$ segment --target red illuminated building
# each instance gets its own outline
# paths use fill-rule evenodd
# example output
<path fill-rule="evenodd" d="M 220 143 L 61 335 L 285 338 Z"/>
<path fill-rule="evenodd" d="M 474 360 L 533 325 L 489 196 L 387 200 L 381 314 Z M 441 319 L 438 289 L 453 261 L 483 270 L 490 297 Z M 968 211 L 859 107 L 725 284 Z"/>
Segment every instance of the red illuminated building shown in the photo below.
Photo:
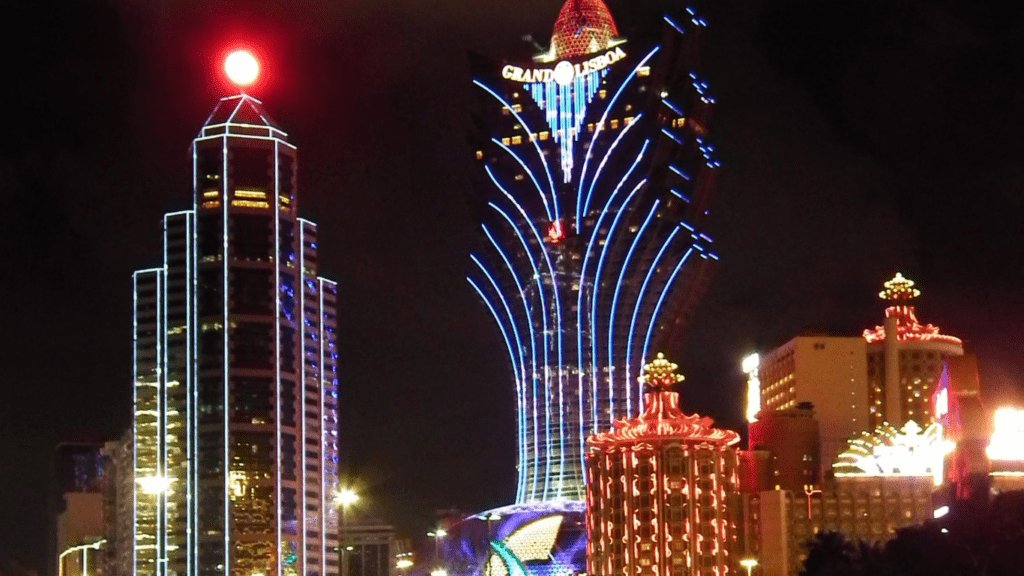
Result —
<path fill-rule="evenodd" d="M 677 366 L 660 355 L 645 367 L 640 381 L 645 384 L 645 411 L 638 418 L 616 421 L 614 430 L 587 438 L 587 517 L 589 574 L 652 576 L 724 575 L 736 572 L 739 560 L 733 553 L 736 536 L 734 505 L 738 495 L 737 454 L 738 433 L 713 427 L 711 418 L 684 415 L 679 406 L 679 394 L 671 389 L 683 378 L 675 373 Z"/>

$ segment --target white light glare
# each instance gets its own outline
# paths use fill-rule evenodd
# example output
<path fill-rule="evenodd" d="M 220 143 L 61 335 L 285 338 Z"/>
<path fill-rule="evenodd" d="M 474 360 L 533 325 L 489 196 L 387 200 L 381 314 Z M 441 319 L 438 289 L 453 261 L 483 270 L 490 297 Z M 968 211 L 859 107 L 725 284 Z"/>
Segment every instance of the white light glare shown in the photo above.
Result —
<path fill-rule="evenodd" d="M 933 518 L 937 519 L 942 517 L 948 514 L 949 510 L 949 506 L 942 506 L 934 510 L 933 514 Z"/>
<path fill-rule="evenodd" d="M 224 69 L 230 80 L 235 84 L 239 86 L 246 86 L 252 84 L 256 79 L 259 73 L 259 64 L 254 55 L 248 51 L 244 50 L 236 50 L 227 56 L 224 63 Z"/>

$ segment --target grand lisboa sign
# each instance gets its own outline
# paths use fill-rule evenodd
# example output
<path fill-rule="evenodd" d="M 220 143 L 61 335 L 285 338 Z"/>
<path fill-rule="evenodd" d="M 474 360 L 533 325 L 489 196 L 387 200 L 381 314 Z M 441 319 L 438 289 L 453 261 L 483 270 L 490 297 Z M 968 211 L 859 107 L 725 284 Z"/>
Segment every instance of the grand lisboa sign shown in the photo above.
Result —
<path fill-rule="evenodd" d="M 574 64 L 564 60 L 559 62 L 552 68 L 523 68 L 511 65 L 507 65 L 502 68 L 501 74 L 503 78 L 516 82 L 525 83 L 554 82 L 560 85 L 568 85 L 577 77 L 602 70 L 625 58 L 626 54 L 620 46 L 593 57 L 588 60 Z"/>

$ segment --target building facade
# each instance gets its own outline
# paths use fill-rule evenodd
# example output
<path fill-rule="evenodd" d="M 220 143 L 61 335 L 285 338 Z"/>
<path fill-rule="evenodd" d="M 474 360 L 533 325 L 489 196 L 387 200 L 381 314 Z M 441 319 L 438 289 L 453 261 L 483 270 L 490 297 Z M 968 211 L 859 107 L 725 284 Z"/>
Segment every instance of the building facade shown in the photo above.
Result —
<path fill-rule="evenodd" d="M 587 528 L 588 532 L 588 574 L 600 575 L 675 576 L 735 574 L 740 564 L 736 553 L 739 492 L 737 469 L 739 435 L 732 431 L 712 428 L 710 418 L 684 415 L 679 407 L 679 394 L 671 389 L 683 378 L 675 373 L 676 366 L 661 355 L 645 367 L 643 379 L 648 386 L 645 412 L 637 418 L 616 422 L 614 430 L 589 437 L 588 442 Z"/>
<path fill-rule="evenodd" d="M 864 339 L 855 337 L 800 336 L 762 356 L 758 374 L 761 387 L 761 413 L 792 409 L 802 403 L 811 403 L 820 424 L 821 446 L 820 460 L 828 466 L 844 447 L 849 437 L 869 427 L 866 348 Z"/>
<path fill-rule="evenodd" d="M 898 274 L 885 284 L 880 296 L 893 304 L 885 310 L 885 323 L 856 337 L 828 336 L 799 336 L 760 357 L 760 362 L 748 382 L 760 390 L 757 414 L 748 414 L 748 420 L 755 422 L 760 414 L 792 408 L 801 403 L 811 403 L 820 426 L 821 446 L 820 460 L 825 474 L 850 438 L 888 423 L 897 429 L 912 420 L 925 427 L 935 419 L 932 401 L 946 358 L 963 355 L 960 339 L 940 334 L 938 327 L 920 324 L 909 301 L 919 295 L 912 281 Z"/>
<path fill-rule="evenodd" d="M 931 404 L 931 397 L 939 381 L 945 358 L 960 356 L 964 353 L 961 340 L 955 337 L 941 334 L 939 328 L 930 324 L 922 325 L 916 317 L 915 307 L 909 302 L 920 295 L 920 291 L 914 287 L 915 283 L 898 273 L 895 277 L 884 284 L 884 288 L 879 297 L 890 302 L 890 306 L 885 309 L 885 324 L 864 332 L 868 355 L 868 400 L 871 406 L 871 429 L 886 422 L 898 428 L 911 419 L 924 426 L 930 423 L 935 417 Z"/>
<path fill-rule="evenodd" d="M 479 57 L 473 62 L 474 84 L 479 97 L 473 141 L 479 166 L 474 184 L 476 204 L 483 221 L 483 245 L 472 258 L 475 267 L 469 281 L 495 319 L 510 356 L 518 405 L 518 502 L 584 498 L 584 439 L 644 406 L 636 379 L 651 350 L 676 343 L 717 258 L 702 228 L 719 164 L 708 138 L 712 98 L 700 73 L 699 46 L 704 21 L 688 10 L 668 14 L 644 37 L 622 38 L 606 5 L 599 0 L 567 0 L 557 17 L 549 48 L 531 58 L 497 61 Z"/>
<path fill-rule="evenodd" d="M 283 131 L 270 120 L 259 101 L 245 94 L 221 99 L 192 144 L 193 195 L 191 208 L 164 216 L 164 260 L 160 267 L 134 273 L 134 413 L 132 455 L 135 482 L 131 575 L 173 576 L 332 575 L 338 573 L 336 512 L 330 504 L 338 473 L 337 407 L 336 284 L 317 275 L 317 225 L 297 216 L 296 149 Z"/>

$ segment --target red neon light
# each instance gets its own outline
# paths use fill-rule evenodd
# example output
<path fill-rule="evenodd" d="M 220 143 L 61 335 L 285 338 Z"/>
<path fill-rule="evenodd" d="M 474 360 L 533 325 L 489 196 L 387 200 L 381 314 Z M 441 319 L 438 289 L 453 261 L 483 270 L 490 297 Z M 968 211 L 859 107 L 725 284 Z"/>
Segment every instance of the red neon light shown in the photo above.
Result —
<path fill-rule="evenodd" d="M 565 236 L 562 224 L 560 220 L 556 220 L 551 222 L 547 232 L 548 239 L 554 244 L 556 244 L 562 240 Z"/>

